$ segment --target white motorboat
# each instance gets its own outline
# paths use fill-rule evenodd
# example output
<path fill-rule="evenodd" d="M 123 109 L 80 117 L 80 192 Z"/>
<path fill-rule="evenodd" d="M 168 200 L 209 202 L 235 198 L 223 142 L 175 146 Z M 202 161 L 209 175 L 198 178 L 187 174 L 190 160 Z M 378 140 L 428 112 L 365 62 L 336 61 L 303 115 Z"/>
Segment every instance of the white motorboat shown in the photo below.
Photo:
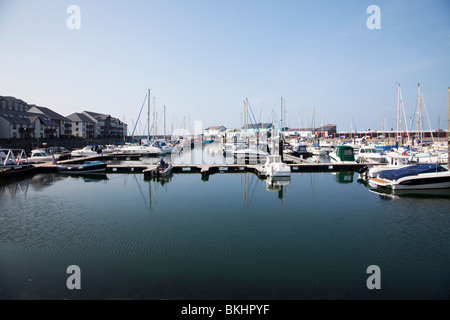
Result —
<path fill-rule="evenodd" d="M 450 170 L 438 164 L 417 164 L 415 165 L 407 166 L 399 169 L 382 171 L 377 178 L 373 178 L 369 180 L 369 184 L 373 187 L 378 188 L 385 188 L 394 190 L 409 189 L 433 189 L 450 188 Z"/>
<path fill-rule="evenodd" d="M 266 159 L 266 158 L 269 154 L 269 152 L 263 150 L 256 146 L 249 146 L 251 147 L 240 150 L 237 150 L 233 152 L 234 157 L 240 159 L 244 159 L 242 158 L 249 159 Z M 268 148 L 267 144 L 266 146 L 265 144 L 266 148 Z"/>
<path fill-rule="evenodd" d="M 89 145 L 81 149 L 77 149 L 72 151 L 71 154 L 74 157 L 79 157 L 94 156 L 102 154 L 104 148 L 102 146 L 98 145 Z"/>
<path fill-rule="evenodd" d="M 31 163 L 42 163 L 54 161 L 55 157 L 54 155 L 50 155 L 45 149 L 33 149 L 31 153 L 31 157 L 28 158 L 28 162 Z"/>
<path fill-rule="evenodd" d="M 165 141 L 161 141 L 157 140 L 150 144 L 151 147 L 159 148 L 161 150 L 161 154 L 168 154 L 172 153 L 173 147 L 173 146 L 168 145 Z"/>
<path fill-rule="evenodd" d="M 356 158 L 356 161 L 362 163 L 377 163 L 375 164 L 383 163 L 387 162 L 385 158 L 381 154 L 377 152 L 376 148 L 372 146 L 361 146 L 359 150 L 359 152 Z"/>
<path fill-rule="evenodd" d="M 231 142 L 223 144 L 222 148 L 223 152 L 224 155 L 228 155 L 232 154 L 236 151 L 245 149 L 246 147 L 246 146 L 245 142 L 241 141 L 236 141 L 238 142 Z"/>
<path fill-rule="evenodd" d="M 142 144 L 144 145 L 128 145 L 122 148 L 123 153 L 130 154 L 151 155 L 161 155 L 163 151 L 159 148 L 154 147 L 147 144 Z"/>
<path fill-rule="evenodd" d="M 265 164 L 263 165 L 263 169 L 261 173 L 261 174 L 270 177 L 289 177 L 291 174 L 291 170 L 290 168 L 286 163 L 282 162 L 281 157 L 280 155 L 271 155 L 267 156 Z"/>
<path fill-rule="evenodd" d="M 410 156 L 402 155 L 395 152 L 389 152 L 385 154 L 386 161 L 387 159 L 387 164 L 383 164 L 377 165 L 370 164 L 358 171 L 360 179 L 367 179 L 374 178 L 378 177 L 379 173 L 383 171 L 388 170 L 400 169 L 400 168 L 412 165 L 411 158 Z"/>

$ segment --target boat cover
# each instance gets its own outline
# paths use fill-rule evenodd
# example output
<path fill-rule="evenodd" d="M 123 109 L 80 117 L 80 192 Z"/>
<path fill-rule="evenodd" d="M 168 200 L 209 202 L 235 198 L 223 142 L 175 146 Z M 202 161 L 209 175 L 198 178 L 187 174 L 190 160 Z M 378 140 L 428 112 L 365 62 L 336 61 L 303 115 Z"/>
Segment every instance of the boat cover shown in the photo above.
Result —
<path fill-rule="evenodd" d="M 385 170 L 380 173 L 379 176 L 380 179 L 393 180 L 397 180 L 401 178 L 409 176 L 413 176 L 425 173 L 429 173 L 447 171 L 447 169 L 438 164 L 430 163 L 426 164 L 418 164 L 400 168 L 392 170 Z"/>

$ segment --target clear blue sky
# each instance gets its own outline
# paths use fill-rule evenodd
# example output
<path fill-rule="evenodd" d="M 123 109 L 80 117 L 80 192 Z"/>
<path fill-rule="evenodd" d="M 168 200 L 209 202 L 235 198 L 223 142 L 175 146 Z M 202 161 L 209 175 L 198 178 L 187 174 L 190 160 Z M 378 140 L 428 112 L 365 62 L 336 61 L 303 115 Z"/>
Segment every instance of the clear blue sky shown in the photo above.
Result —
<path fill-rule="evenodd" d="M 129 128 L 137 118 L 147 89 L 151 89 L 161 116 L 164 104 L 167 108 L 167 127 L 179 127 L 184 118 L 203 121 L 203 127 L 222 124 L 229 128 L 240 126 L 244 98 L 248 99 L 258 121 L 264 113 L 264 121 L 268 122 L 274 112 L 279 117 L 281 96 L 286 100 L 286 118 L 291 127 L 297 127 L 300 121 L 311 125 L 314 105 L 316 109 L 315 124 L 332 123 L 338 125 L 338 131 L 350 131 L 350 119 L 358 130 L 381 129 L 383 111 L 385 118 L 385 128 L 396 126 L 397 83 L 401 84 L 407 116 L 412 116 L 417 102 L 417 85 L 420 81 L 433 130 L 438 127 L 447 129 L 447 89 L 450 85 L 450 0 L 369 0 L 290 1 L 282 0 L 164 0 L 156 1 L 0 0 L 0 95 L 14 96 L 30 103 L 48 107 L 65 116 L 86 110 L 109 114 L 127 121 Z M 69 5 L 78 5 L 81 10 L 81 30 L 69 30 L 65 24 L 70 15 L 65 12 Z M 381 8 L 381 30 L 369 30 L 365 23 L 370 16 L 366 11 L 371 4 Z M 137 130 L 143 130 L 146 115 L 144 110 L 142 124 Z"/>

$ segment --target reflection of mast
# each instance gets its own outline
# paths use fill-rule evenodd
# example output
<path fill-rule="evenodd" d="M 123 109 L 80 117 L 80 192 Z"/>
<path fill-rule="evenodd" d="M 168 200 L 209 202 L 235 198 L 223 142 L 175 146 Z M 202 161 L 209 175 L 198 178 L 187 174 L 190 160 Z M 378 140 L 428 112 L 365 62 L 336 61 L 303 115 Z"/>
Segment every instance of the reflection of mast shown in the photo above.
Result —
<path fill-rule="evenodd" d="M 250 174 L 246 173 L 244 175 L 244 202 L 247 208 L 248 204 L 248 203 L 249 197 L 248 199 L 249 193 L 248 195 L 249 187 L 249 175 Z"/>
<path fill-rule="evenodd" d="M 150 101 L 151 103 L 150 94 L 150 89 L 148 89 L 148 105 L 147 116 L 148 126 L 147 131 L 148 129 L 147 134 L 147 138 L 149 142 L 150 140 L 150 126 L 151 128 L 150 123 Z"/>

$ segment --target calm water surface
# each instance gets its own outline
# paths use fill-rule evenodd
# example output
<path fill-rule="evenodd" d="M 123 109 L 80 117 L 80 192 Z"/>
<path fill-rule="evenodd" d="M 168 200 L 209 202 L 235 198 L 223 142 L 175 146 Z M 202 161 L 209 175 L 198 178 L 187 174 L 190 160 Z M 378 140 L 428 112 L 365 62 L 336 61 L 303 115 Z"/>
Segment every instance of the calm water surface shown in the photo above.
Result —
<path fill-rule="evenodd" d="M 47 174 L 0 182 L 0 299 L 438 299 L 450 297 L 450 191 L 430 194 L 382 195 L 370 192 L 368 187 L 357 181 L 357 174 L 294 173 L 289 180 L 278 182 L 263 180 L 249 173 L 211 175 L 208 181 L 202 181 L 200 174 L 174 174 L 169 180 L 149 180 L 141 174 L 112 174 L 82 177 Z M 81 268 L 81 290 L 68 291 L 66 268 L 75 264 Z M 378 265 L 381 271 L 381 290 L 368 290 L 366 284 L 369 265 Z"/>

